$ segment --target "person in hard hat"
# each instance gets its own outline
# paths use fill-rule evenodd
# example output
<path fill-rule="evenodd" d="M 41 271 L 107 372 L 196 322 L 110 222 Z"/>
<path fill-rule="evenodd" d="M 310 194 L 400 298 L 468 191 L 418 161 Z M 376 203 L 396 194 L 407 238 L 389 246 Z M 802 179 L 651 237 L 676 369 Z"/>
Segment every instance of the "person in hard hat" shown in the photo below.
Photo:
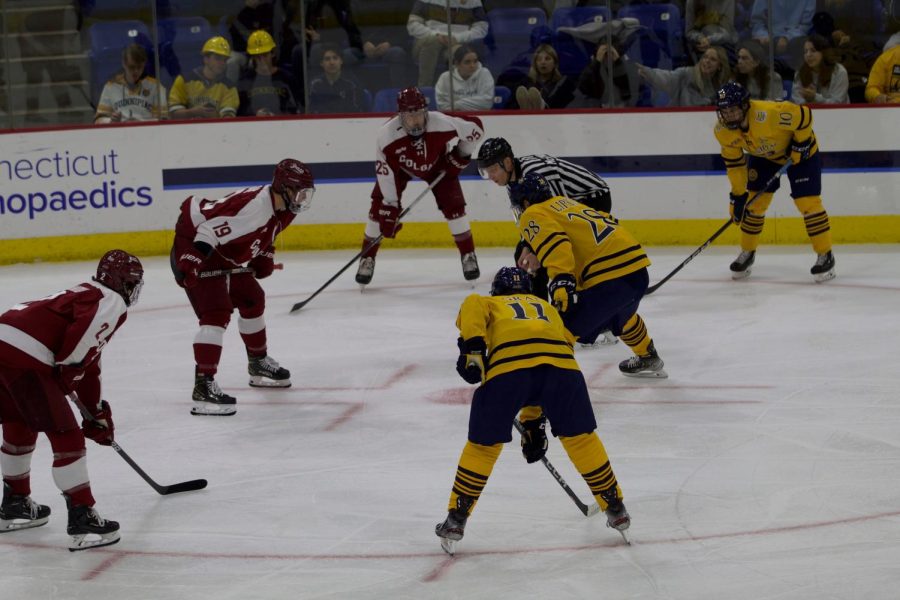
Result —
<path fill-rule="evenodd" d="M 231 53 L 230 45 L 222 36 L 215 36 L 206 41 L 201 49 L 203 64 L 190 72 L 179 75 L 173 83 L 169 97 L 169 110 L 171 118 L 182 119 L 193 119 L 235 117 L 239 106 L 239 100 L 236 85 L 225 77 L 226 62 Z"/>
<path fill-rule="evenodd" d="M 272 36 L 266 30 L 256 30 L 249 36 L 247 47 L 247 52 L 250 58 L 250 68 L 243 72 L 238 83 L 238 92 L 240 101 L 239 116 L 269 116 L 298 113 L 298 107 L 302 107 L 302 89 L 297 79 L 287 70 L 278 68 L 275 63 L 276 45 Z"/>

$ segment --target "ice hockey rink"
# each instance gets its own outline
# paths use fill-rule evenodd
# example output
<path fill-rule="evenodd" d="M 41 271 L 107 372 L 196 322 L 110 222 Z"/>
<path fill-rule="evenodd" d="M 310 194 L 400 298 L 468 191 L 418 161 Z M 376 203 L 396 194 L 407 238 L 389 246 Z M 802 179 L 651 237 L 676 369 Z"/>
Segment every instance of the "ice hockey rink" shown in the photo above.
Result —
<path fill-rule="evenodd" d="M 190 416 L 195 320 L 182 291 L 173 284 L 166 257 L 146 257 L 143 297 L 103 354 L 104 396 L 112 405 L 118 443 L 158 482 L 166 484 L 202 477 L 210 482 L 204 491 L 158 496 L 113 450 L 88 442 L 89 469 L 100 515 L 120 521 L 122 540 L 115 546 L 75 553 L 66 551 L 65 506 L 51 479 L 49 443 L 41 436 L 32 468 L 33 497 L 54 510 L 46 527 L 0 535 L 0 599 L 314 599 L 524 598 L 705 599 L 891 599 L 900 593 L 900 248 L 893 246 L 837 246 L 837 279 L 817 286 L 808 273 L 815 257 L 809 247 L 762 246 L 751 279 L 733 283 L 728 269 L 737 250 L 715 245 L 642 303 L 641 313 L 671 376 L 666 380 L 626 379 L 616 365 L 630 355 L 625 345 L 578 350 L 600 429 L 632 516 L 631 547 L 598 516 L 585 518 L 541 464 L 526 465 L 517 438 L 504 450 L 453 559 L 443 553 L 432 529 L 445 516 L 447 499 L 466 432 L 471 389 L 455 374 L 457 309 L 472 287 L 463 281 L 455 249 L 382 250 L 373 282 L 361 295 L 351 269 L 298 313 L 287 313 L 352 258 L 353 250 L 278 254 L 286 268 L 265 281 L 270 354 L 292 372 L 293 387 L 284 391 L 248 388 L 244 353 L 234 321 L 226 335 L 219 383 L 239 401 L 233 417 Z M 94 262 L 0 267 L 0 304 L 4 308 L 85 281 L 96 267 Z M 660 280 L 694 248 L 651 248 L 651 282 Z M 586 486 L 553 438 L 547 457 L 585 502 L 591 499 Z M 480 249 L 482 276 L 473 291 L 487 294 L 494 271 L 510 261 L 508 249 Z"/>

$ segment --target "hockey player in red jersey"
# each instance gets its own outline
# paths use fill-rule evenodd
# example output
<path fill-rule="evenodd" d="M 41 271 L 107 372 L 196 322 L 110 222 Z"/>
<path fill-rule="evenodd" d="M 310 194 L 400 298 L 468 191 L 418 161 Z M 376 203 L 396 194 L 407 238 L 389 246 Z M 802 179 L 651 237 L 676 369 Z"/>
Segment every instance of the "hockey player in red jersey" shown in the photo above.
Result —
<path fill-rule="evenodd" d="M 439 210 L 443 213 L 460 253 L 465 280 L 474 280 L 480 276 L 473 237 L 465 210 L 466 204 L 459 181 L 459 175 L 469 162 L 477 144 L 484 134 L 481 122 L 476 116 L 449 116 L 440 112 L 427 110 L 427 99 L 417 87 L 407 87 L 398 93 L 398 114 L 383 125 L 378 136 L 375 167 L 376 183 L 371 195 L 372 200 L 356 280 L 361 286 L 370 283 L 374 274 L 375 257 L 380 245 L 372 243 L 381 235 L 393 239 L 403 226 L 398 221 L 401 210 L 401 196 L 409 181 L 416 176 L 431 185 L 443 172 L 444 176 L 432 189 Z"/>
<path fill-rule="evenodd" d="M 170 259 L 176 282 L 184 289 L 199 320 L 199 330 L 194 340 L 195 374 L 192 415 L 233 415 L 236 411 L 236 399 L 222 391 L 214 379 L 221 355 L 224 333 L 235 307 L 239 313 L 238 327 L 248 355 L 249 385 L 256 387 L 287 387 L 291 385 L 289 371 L 268 356 L 266 330 L 264 318 L 265 294 L 257 279 L 268 277 L 275 269 L 274 242 L 277 235 L 291 223 L 297 214 L 309 208 L 315 190 L 313 176 L 306 164 L 294 159 L 284 159 L 275 166 L 272 184 L 236 191 L 220 199 L 210 200 L 192 196 L 182 203 Z"/>
<path fill-rule="evenodd" d="M 121 250 L 111 250 L 102 257 L 93 280 L 40 299 L 19 304 L 0 315 L 0 415 L 3 437 L 0 459 L 3 481 L 3 498 L 0 507 L 0 533 L 43 525 L 49 520 L 50 507 L 33 502 L 30 496 L 30 467 L 38 432 L 45 432 L 53 451 L 52 476 L 66 501 L 68 512 L 67 532 L 72 538 L 69 549 L 73 551 L 113 544 L 119 540 L 119 523 L 101 518 L 96 512 L 87 469 L 85 437 L 103 445 L 110 445 L 115 437 L 110 405 L 101 399 L 100 354 L 127 317 L 127 309 L 137 302 L 143 282 L 143 268 L 136 257 Z M 83 415 L 80 428 L 66 396 L 76 398 L 91 415 Z"/>

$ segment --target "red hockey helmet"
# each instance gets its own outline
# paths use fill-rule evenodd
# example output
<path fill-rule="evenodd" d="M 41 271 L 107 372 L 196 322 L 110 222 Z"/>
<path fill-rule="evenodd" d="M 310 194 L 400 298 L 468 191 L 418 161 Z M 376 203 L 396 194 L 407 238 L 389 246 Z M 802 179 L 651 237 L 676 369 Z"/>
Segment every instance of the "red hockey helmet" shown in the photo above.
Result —
<path fill-rule="evenodd" d="M 143 270 L 140 260 L 136 257 L 122 250 L 117 249 L 106 252 L 99 262 L 94 280 L 121 295 L 127 306 L 132 306 L 137 303 L 143 283 Z"/>
<path fill-rule="evenodd" d="M 272 183 L 272 189 L 282 196 L 288 209 L 295 214 L 303 211 L 309 208 L 315 190 L 313 174 L 305 164 L 295 159 L 283 159 L 275 167 Z"/>
<path fill-rule="evenodd" d="M 428 101 L 422 92 L 417 87 L 408 87 L 403 89 L 399 92 L 397 101 L 401 124 L 408 135 L 415 137 L 419 137 L 424 133 L 427 122 L 427 117 Z"/>

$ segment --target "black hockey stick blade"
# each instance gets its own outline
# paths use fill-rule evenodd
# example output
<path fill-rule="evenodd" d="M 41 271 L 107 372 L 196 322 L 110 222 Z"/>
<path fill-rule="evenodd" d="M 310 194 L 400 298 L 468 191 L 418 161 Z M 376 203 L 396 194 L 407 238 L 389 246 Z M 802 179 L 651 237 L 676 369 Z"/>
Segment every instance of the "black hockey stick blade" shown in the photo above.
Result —
<path fill-rule="evenodd" d="M 545 456 L 540 459 L 541 461 L 554 478 L 580 510 L 585 517 L 592 517 L 600 512 L 600 507 L 596 502 L 589 506 L 582 501 L 568 485 L 562 477 Z M 514 426 L 520 434 L 524 434 L 524 428 L 518 419 L 514 419 Z"/>
<path fill-rule="evenodd" d="M 206 488 L 208 483 L 206 479 L 197 479 L 169 485 L 160 485 L 155 481 L 138 465 L 131 458 L 114 440 L 111 445 L 116 452 L 156 491 L 161 495 L 167 495 L 184 492 L 200 490 Z"/>

